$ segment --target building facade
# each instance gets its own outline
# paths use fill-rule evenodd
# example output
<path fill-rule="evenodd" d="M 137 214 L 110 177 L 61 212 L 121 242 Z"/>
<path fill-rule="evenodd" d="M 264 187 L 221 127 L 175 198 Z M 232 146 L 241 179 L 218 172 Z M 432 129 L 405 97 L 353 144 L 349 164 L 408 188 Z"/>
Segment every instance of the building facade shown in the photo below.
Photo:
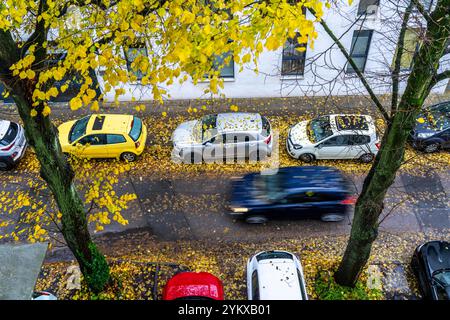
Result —
<path fill-rule="evenodd" d="M 304 45 L 306 50 L 302 52 L 294 49 L 299 46 L 295 39 L 289 39 L 283 48 L 275 51 L 266 51 L 261 54 L 258 64 L 259 74 L 254 73 L 252 65 L 245 65 L 243 70 L 232 61 L 222 69 L 221 76 L 224 80 L 224 88 L 219 92 L 228 98 L 273 97 L 336 95 L 350 95 L 367 94 L 354 71 L 348 64 L 344 56 L 323 28 L 317 23 L 318 37 L 313 48 Z M 324 20 L 346 48 L 373 88 L 376 93 L 390 93 L 390 72 L 396 52 L 396 47 L 402 16 L 408 2 L 385 0 L 355 0 L 352 5 L 341 4 L 338 8 L 331 8 L 325 12 Z M 402 77 L 406 78 L 411 67 L 412 55 L 419 49 L 421 33 L 424 29 L 419 18 L 412 21 L 405 37 L 405 51 L 402 57 Z M 208 84 L 205 80 L 195 85 L 189 80 L 179 85 L 175 80 L 173 85 L 166 87 L 171 99 L 185 99 L 208 98 L 212 96 L 205 96 L 204 91 Z M 126 93 L 118 99 L 126 102 L 133 97 L 143 100 L 152 100 L 151 89 L 136 83 L 129 83 L 122 86 Z M 434 93 L 444 93 L 448 80 L 440 82 L 433 90 Z M 422 0 L 424 7 L 430 10 L 433 6 L 432 0 Z M 114 91 L 105 95 L 107 100 L 114 100 Z M 125 54 L 129 66 L 132 61 L 133 54 Z M 134 50 L 145 52 L 146 48 L 141 47 Z M 98 78 L 101 86 L 103 82 L 100 73 Z M 449 66 L 446 61 L 440 67 Z M 406 83 L 403 81 L 400 90 Z M 412 13 L 418 17 L 418 12 Z"/>

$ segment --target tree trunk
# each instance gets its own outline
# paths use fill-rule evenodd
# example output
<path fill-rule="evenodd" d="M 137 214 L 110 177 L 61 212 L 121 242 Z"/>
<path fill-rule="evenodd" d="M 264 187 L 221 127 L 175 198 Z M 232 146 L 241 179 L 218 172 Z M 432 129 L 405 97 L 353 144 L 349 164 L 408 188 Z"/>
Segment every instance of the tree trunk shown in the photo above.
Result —
<path fill-rule="evenodd" d="M 407 86 L 398 107 L 397 111 L 392 118 L 383 137 L 381 147 L 376 157 L 375 161 L 364 182 L 362 192 L 356 204 L 354 217 L 349 241 L 338 270 L 335 275 L 336 283 L 347 286 L 354 286 L 370 255 L 372 244 L 377 237 L 378 229 L 378 219 L 383 209 L 383 203 L 386 192 L 394 181 L 396 174 L 402 163 L 408 135 L 414 127 L 416 118 L 429 92 L 429 86 L 438 67 L 439 61 L 443 54 L 450 31 L 448 27 L 450 23 L 450 18 L 448 14 L 450 5 L 450 0 L 440 0 L 436 9 L 431 15 L 432 19 L 428 24 L 426 39 L 414 60 L 413 69 L 408 81 Z"/>
<path fill-rule="evenodd" d="M 85 280 L 90 289 L 96 292 L 101 291 L 109 280 L 109 267 L 104 256 L 100 252 L 92 241 L 88 229 L 85 209 L 73 182 L 74 172 L 62 153 L 58 138 L 57 130 L 48 117 L 44 117 L 40 113 L 34 117 L 30 117 L 32 88 L 27 81 L 19 81 L 11 85 L 12 95 L 24 124 L 25 131 L 28 142 L 34 149 L 41 166 L 40 175 L 47 183 L 52 192 L 62 216 L 61 220 L 63 236 L 68 246 L 78 261 Z M 23 88 L 26 84 L 30 88 Z"/>

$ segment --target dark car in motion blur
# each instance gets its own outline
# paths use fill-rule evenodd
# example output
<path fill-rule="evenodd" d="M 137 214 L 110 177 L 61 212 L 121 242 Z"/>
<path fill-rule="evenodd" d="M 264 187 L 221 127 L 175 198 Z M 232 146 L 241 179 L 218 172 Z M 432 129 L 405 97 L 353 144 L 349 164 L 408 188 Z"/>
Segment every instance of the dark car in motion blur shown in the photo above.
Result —
<path fill-rule="evenodd" d="M 269 219 L 319 218 L 323 221 L 339 221 L 343 220 L 347 212 L 356 200 L 351 194 L 350 184 L 339 170 L 335 168 L 322 166 L 281 167 L 276 174 L 270 174 L 253 173 L 246 175 L 241 179 L 233 181 L 232 188 L 232 195 L 230 207 L 230 214 L 239 219 L 243 219 L 249 223 L 264 223 Z"/>
<path fill-rule="evenodd" d="M 423 109 L 423 110 L 418 116 L 416 120 L 416 126 L 409 136 L 409 140 L 413 147 L 424 152 L 429 153 L 435 152 L 444 149 L 450 148 L 450 101 L 446 101 Z"/>
<path fill-rule="evenodd" d="M 412 258 L 411 265 L 413 271 L 417 277 L 420 291 L 424 299 L 439 300 L 450 300 L 450 243 L 445 241 L 431 241 L 418 246 L 415 251 Z"/>

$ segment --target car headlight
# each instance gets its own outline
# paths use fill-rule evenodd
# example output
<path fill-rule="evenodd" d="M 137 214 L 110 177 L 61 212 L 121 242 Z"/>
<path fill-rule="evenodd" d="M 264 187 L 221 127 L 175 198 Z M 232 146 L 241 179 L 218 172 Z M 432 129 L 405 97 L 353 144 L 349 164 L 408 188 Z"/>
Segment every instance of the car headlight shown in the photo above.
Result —
<path fill-rule="evenodd" d="M 238 207 L 234 207 L 236 208 L 231 208 L 231 210 L 235 213 L 244 213 L 249 211 L 248 208 Z"/>
<path fill-rule="evenodd" d="M 431 132 L 428 132 L 424 133 L 420 133 L 418 134 L 418 138 L 427 138 L 432 136 L 436 133 Z"/>
<path fill-rule="evenodd" d="M 291 138 L 289 133 L 289 138 L 288 138 L 290 143 L 293 147 L 293 148 L 297 150 L 302 148 L 303 147 L 302 145 L 293 143 Z"/>

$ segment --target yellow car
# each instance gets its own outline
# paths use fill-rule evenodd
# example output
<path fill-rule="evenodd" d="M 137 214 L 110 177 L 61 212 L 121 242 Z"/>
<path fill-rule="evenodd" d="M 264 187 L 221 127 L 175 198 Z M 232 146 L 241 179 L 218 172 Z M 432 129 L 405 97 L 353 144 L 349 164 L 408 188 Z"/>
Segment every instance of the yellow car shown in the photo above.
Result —
<path fill-rule="evenodd" d="M 91 158 L 115 158 L 127 161 L 135 161 L 138 155 L 142 154 L 145 147 L 147 136 L 147 128 L 140 118 L 130 115 L 108 114 L 98 114 L 84 117 L 78 120 L 66 122 L 58 127 L 60 144 L 64 153 L 73 154 L 80 157 Z"/>

